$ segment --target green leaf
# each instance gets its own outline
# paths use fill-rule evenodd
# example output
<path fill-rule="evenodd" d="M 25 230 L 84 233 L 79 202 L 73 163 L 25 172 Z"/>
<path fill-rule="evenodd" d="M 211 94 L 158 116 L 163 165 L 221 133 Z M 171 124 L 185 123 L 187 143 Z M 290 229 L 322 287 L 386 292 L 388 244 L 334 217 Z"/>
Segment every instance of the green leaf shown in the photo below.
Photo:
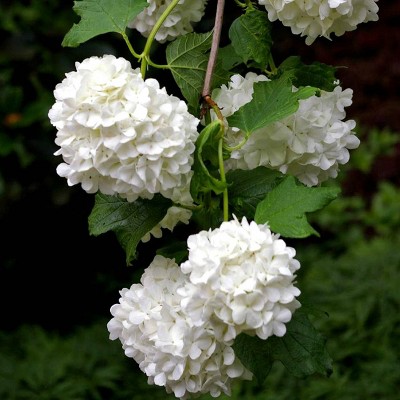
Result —
<path fill-rule="evenodd" d="M 335 67 L 318 62 L 314 62 L 309 65 L 303 64 L 299 56 L 291 56 L 282 62 L 278 69 L 278 75 L 289 73 L 293 74 L 293 85 L 297 87 L 306 86 L 312 86 L 327 91 L 333 91 L 336 86 L 335 82 L 336 80 L 335 75 L 337 68 Z"/>
<path fill-rule="evenodd" d="M 172 201 L 156 194 L 152 200 L 139 199 L 134 202 L 128 202 L 116 196 L 105 195 L 100 193 L 95 196 L 95 204 L 88 218 L 90 234 L 96 236 L 113 230 L 117 236 L 118 240 L 125 251 L 127 264 L 130 264 L 135 258 L 136 248 L 142 237 L 152 229 L 156 224 L 160 222 L 167 212 L 168 208 L 172 206 Z"/>
<path fill-rule="evenodd" d="M 299 106 L 299 100 L 307 98 L 315 94 L 316 89 L 312 87 L 307 87 L 301 88 L 296 92 L 292 92 L 292 83 L 289 76 L 285 75 L 276 80 L 257 82 L 254 85 L 254 91 L 252 100 L 243 106 L 227 119 L 230 126 L 239 128 L 248 135 L 257 130 L 267 125 L 284 118 L 296 112 Z"/>
<path fill-rule="evenodd" d="M 196 143 L 196 149 L 194 155 L 194 159 L 193 168 L 194 174 L 191 180 L 191 193 L 194 200 L 199 202 L 199 193 L 207 193 L 214 190 L 214 193 L 219 194 L 223 192 L 227 186 L 226 184 L 216 177 L 212 175 L 212 172 L 218 173 L 218 169 L 216 165 L 218 165 L 218 144 L 223 132 L 223 127 L 220 120 L 215 120 L 205 127 L 200 133 Z"/>
<path fill-rule="evenodd" d="M 73 11 L 82 18 L 78 23 L 73 25 L 69 32 L 65 36 L 61 46 L 70 47 L 76 47 L 94 37 L 99 35 L 111 32 L 124 33 L 128 23 L 131 21 L 148 6 L 147 0 L 85 0 L 81 1 L 74 1 Z"/>
<path fill-rule="evenodd" d="M 195 115 L 199 115 L 199 107 L 209 56 L 213 33 L 209 32 L 204 34 L 190 33 L 179 37 L 167 46 L 166 53 L 167 61 L 173 76 L 183 95 L 188 103 L 189 111 Z M 228 81 L 230 77 L 230 73 L 222 69 L 220 59 L 216 64 L 213 76 L 211 90 L 216 87 L 220 86 Z"/>
<path fill-rule="evenodd" d="M 281 181 L 284 176 L 283 174 L 277 171 L 262 166 L 251 170 L 237 170 L 229 171 L 226 175 L 226 179 L 230 187 L 229 192 L 229 199 L 231 212 L 239 218 L 245 216 L 249 219 L 253 219 L 255 214 L 256 208 L 259 202 L 265 198 L 266 194 L 272 190 Z"/>
<path fill-rule="evenodd" d="M 270 339 L 262 340 L 256 336 L 251 336 L 243 333 L 236 337 L 233 346 L 235 354 L 246 368 L 253 373 L 259 384 L 264 382 L 270 371 L 275 360 L 274 359 L 270 343 Z"/>
<path fill-rule="evenodd" d="M 307 187 L 297 183 L 294 177 L 288 176 L 276 187 L 266 195 L 265 199 L 258 204 L 255 215 L 255 221 L 258 223 L 268 223 L 271 230 L 280 234 L 285 237 L 296 238 L 304 238 L 312 234 L 319 236 L 318 232 L 308 223 L 306 213 L 315 211 L 321 209 L 335 199 L 341 190 L 336 187 Z"/>
<path fill-rule="evenodd" d="M 296 377 L 302 378 L 315 373 L 323 375 L 330 376 L 332 372 L 332 360 L 326 348 L 326 338 L 321 334 L 317 330 L 310 321 L 306 313 L 302 312 L 301 310 L 297 310 L 293 315 L 292 319 L 287 325 L 287 332 L 282 338 L 272 337 L 271 344 L 274 359 L 281 361 L 284 366 Z"/>
<path fill-rule="evenodd" d="M 317 331 L 310 321 L 306 313 L 298 309 L 293 315 L 291 321 L 286 325 L 287 331 L 283 337 L 279 337 L 273 336 L 265 340 L 255 337 L 242 334 L 237 337 L 233 346 L 235 353 L 239 358 L 246 368 L 253 372 L 260 384 L 264 381 L 271 369 L 273 362 L 280 361 L 290 373 L 297 377 L 302 378 L 317 373 L 328 376 L 332 373 L 332 360 L 326 348 L 326 338 Z"/>
<path fill-rule="evenodd" d="M 229 71 L 241 64 L 243 64 L 243 61 L 241 57 L 237 54 L 236 53 L 231 43 L 218 50 L 218 59 L 221 63 L 222 68 L 227 71 Z"/>
<path fill-rule="evenodd" d="M 271 30 L 272 25 L 268 18 L 267 13 L 254 9 L 249 9 L 246 13 L 235 20 L 232 24 L 229 30 L 229 36 L 235 51 L 242 59 L 246 64 L 250 61 L 255 61 L 257 65 L 264 69 L 268 62 L 272 45 Z"/>
<path fill-rule="evenodd" d="M 199 230 L 205 230 L 214 229 L 220 226 L 223 221 L 222 204 L 220 197 L 211 197 L 211 199 L 207 199 L 207 201 L 203 203 L 201 208 L 193 211 L 192 219 L 195 223 Z"/>

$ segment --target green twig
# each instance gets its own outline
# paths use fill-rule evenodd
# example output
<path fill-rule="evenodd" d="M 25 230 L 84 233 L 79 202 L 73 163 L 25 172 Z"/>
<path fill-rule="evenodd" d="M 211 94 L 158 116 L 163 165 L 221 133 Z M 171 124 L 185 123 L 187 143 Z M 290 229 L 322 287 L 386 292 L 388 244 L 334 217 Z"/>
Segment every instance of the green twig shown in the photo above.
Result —
<path fill-rule="evenodd" d="M 142 54 L 141 55 L 142 59 L 141 64 L 141 73 L 144 80 L 147 69 L 148 64 L 159 67 L 163 68 L 167 68 L 167 66 L 159 66 L 151 62 L 149 56 L 151 47 L 155 37 L 158 31 L 168 16 L 179 2 L 181 0 L 172 0 L 168 7 L 164 11 L 152 29 L 148 37 Z"/>
<path fill-rule="evenodd" d="M 234 146 L 231 147 L 225 144 L 224 145 L 224 149 L 230 153 L 231 153 L 236 150 L 238 150 L 246 143 L 249 138 L 249 137 L 247 134 L 244 139 L 238 144 Z"/>
<path fill-rule="evenodd" d="M 226 185 L 226 180 L 224 164 L 223 153 L 223 137 L 219 140 L 218 147 L 219 171 L 220 175 L 220 180 Z M 228 190 L 226 186 L 224 190 L 223 193 L 223 215 L 224 221 L 229 221 L 229 217 Z M 222 124 L 221 129 L 223 129 L 223 125 Z"/>
<path fill-rule="evenodd" d="M 142 56 L 135 52 L 130 42 L 128 37 L 125 32 L 121 32 L 121 34 L 124 40 L 127 45 L 130 52 L 134 57 L 140 59 L 141 57 Z"/>

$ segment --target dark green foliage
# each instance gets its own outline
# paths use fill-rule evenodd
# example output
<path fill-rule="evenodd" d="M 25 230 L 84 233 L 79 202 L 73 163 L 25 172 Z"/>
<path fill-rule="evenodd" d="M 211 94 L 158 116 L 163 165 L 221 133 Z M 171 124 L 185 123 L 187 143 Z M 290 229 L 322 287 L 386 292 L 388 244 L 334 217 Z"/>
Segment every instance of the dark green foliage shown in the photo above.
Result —
<path fill-rule="evenodd" d="M 56 0 L 43 1 L 39 0 L 31 0 L 28 7 L 26 2 L 12 2 L 2 1 L 0 5 L 0 214 L 7 204 L 8 200 L 13 201 L 22 194 L 28 185 L 33 183 L 27 179 L 33 169 L 45 161 L 50 166 L 54 158 L 52 143 L 53 133 L 47 114 L 54 100 L 52 91 L 62 75 L 66 58 L 60 57 L 60 51 L 55 52 L 53 47 L 59 47 L 58 34 L 65 31 L 71 23 L 70 12 Z"/>
<path fill-rule="evenodd" d="M 96 200 L 93 209 L 88 218 L 89 226 L 89 232 L 96 236 L 109 231 L 114 231 L 119 241 L 126 254 L 126 261 L 128 265 L 135 259 L 137 246 L 144 235 L 151 231 L 153 227 L 163 219 L 172 203 L 170 200 L 165 198 L 158 194 L 151 200 L 143 199 L 139 199 L 134 202 L 129 202 L 116 196 L 108 196 L 100 193 L 96 195 Z"/>
<path fill-rule="evenodd" d="M 306 313 L 300 309 L 295 312 L 291 320 L 287 325 L 287 333 L 282 337 L 272 336 L 266 340 L 262 340 L 257 337 L 251 337 L 242 333 L 235 341 L 234 348 L 235 352 L 242 362 L 249 370 L 253 372 L 259 383 L 262 383 L 268 375 L 274 362 L 280 361 L 294 377 L 302 378 L 317 373 L 328 376 L 332 373 L 332 360 L 326 349 L 326 339 L 315 328 L 311 323 Z"/>
<path fill-rule="evenodd" d="M 0 334 L 0 398 L 6 400 L 99 400 L 104 399 L 123 400 L 134 399 L 143 400 L 148 398 L 161 399 L 167 398 L 163 388 L 154 388 L 147 384 L 145 375 L 140 372 L 135 362 L 124 355 L 119 341 L 111 342 L 108 338 L 108 333 L 106 326 L 107 321 L 101 320 L 96 324 L 78 329 L 68 337 L 49 332 L 38 326 L 23 326 L 12 335 Z"/>
<path fill-rule="evenodd" d="M 249 219 L 254 219 L 254 217 L 258 203 L 265 198 L 268 192 L 269 192 L 282 181 L 284 175 L 277 171 L 269 169 L 265 167 L 258 167 L 252 170 L 237 170 L 229 171 L 226 176 L 228 184 L 230 185 L 229 198 L 232 213 L 236 215 L 239 218 L 245 216 Z"/>
<path fill-rule="evenodd" d="M 332 91 L 335 87 L 335 81 L 337 80 L 335 76 L 337 68 L 316 61 L 311 64 L 304 64 L 298 56 L 290 56 L 279 66 L 277 76 L 287 73 L 293 74 L 293 85 L 297 87 L 310 86 L 318 88 L 327 91 Z"/>
<path fill-rule="evenodd" d="M 245 14 L 236 19 L 232 24 L 229 30 L 229 37 L 231 40 L 234 50 L 240 57 L 245 64 L 257 66 L 262 70 L 267 66 L 270 56 L 272 43 L 271 30 L 272 25 L 267 16 L 267 13 L 254 9 L 248 9 Z"/>

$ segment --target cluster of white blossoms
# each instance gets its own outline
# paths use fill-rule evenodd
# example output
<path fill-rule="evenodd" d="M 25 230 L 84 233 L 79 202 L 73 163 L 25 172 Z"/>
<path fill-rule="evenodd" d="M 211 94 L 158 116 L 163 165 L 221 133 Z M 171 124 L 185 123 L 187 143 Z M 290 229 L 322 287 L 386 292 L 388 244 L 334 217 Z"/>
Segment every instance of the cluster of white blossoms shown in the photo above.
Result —
<path fill-rule="evenodd" d="M 299 261 L 294 258 L 296 252 L 265 225 L 258 224 L 245 218 L 240 222 L 234 217 L 232 221 L 222 223 L 220 228 L 208 231 L 202 231 L 188 238 L 189 259 L 181 264 L 182 271 L 189 276 L 190 284 L 180 291 L 184 298 L 183 306 L 196 325 L 200 326 L 210 320 L 218 339 L 229 342 L 242 332 L 265 339 L 273 335 L 282 336 L 286 333 L 286 323 L 290 321 L 292 314 L 300 305 L 296 298 L 301 292 L 293 285 L 295 273 L 300 267 Z"/>
<path fill-rule="evenodd" d="M 268 12 L 268 17 L 271 22 L 278 20 L 285 26 L 290 27 L 293 34 L 299 34 L 306 37 L 306 44 L 311 45 L 317 37 L 322 36 L 330 39 L 330 35 L 342 36 L 345 32 L 355 30 L 359 24 L 378 20 L 378 10 L 377 0 L 270 0 L 258 0 L 259 4 L 264 6 Z"/>
<path fill-rule="evenodd" d="M 299 101 L 299 108 L 295 113 L 281 120 L 268 125 L 252 133 L 246 143 L 239 149 L 232 152 L 231 157 L 226 163 L 226 169 L 252 169 L 262 165 L 296 177 L 307 186 L 314 186 L 330 178 L 334 178 L 338 175 L 339 165 L 349 162 L 349 149 L 354 149 L 358 147 L 360 142 L 353 131 L 356 125 L 354 120 L 343 121 L 346 115 L 345 108 L 352 104 L 352 89 L 343 90 L 338 84 L 332 92 L 321 90 L 319 96 L 315 95 Z M 244 76 L 234 75 L 228 85 L 224 85 L 220 88 L 213 91 L 213 98 L 221 109 L 221 112 L 226 119 L 241 107 L 251 101 L 253 93 L 253 87 L 256 82 L 269 81 L 266 76 L 249 72 Z M 228 144 L 232 146 L 239 144 L 244 138 L 244 133 L 235 127 L 228 127 L 226 135 Z"/>
<path fill-rule="evenodd" d="M 295 273 L 301 265 L 295 258 L 295 250 L 287 246 L 284 241 L 270 231 L 268 226 L 249 222 L 244 217 L 240 223 L 235 216 L 231 221 L 223 222 L 219 228 L 194 234 L 188 238 L 188 259 L 179 266 L 173 260 L 157 255 L 143 274 L 140 282 L 120 291 L 119 303 L 111 307 L 112 318 L 107 325 L 112 340 L 119 339 L 127 356 L 132 357 L 147 376 L 149 383 L 164 386 L 168 392 L 173 392 L 177 398 L 185 399 L 193 395 L 208 393 L 215 397 L 223 393 L 230 395 L 232 381 L 239 379 L 251 379 L 252 375 L 235 356 L 232 345 L 236 336 L 242 332 L 265 339 L 273 335 L 282 336 L 286 333 L 286 323 L 290 321 L 293 313 L 301 305 L 296 298 L 301 293 L 294 285 Z"/>
<path fill-rule="evenodd" d="M 134 284 L 128 289 L 121 290 L 119 304 L 112 305 L 111 312 L 113 316 L 107 326 L 112 340 L 119 339 L 127 357 L 133 358 L 148 377 L 148 383 L 165 387 L 168 393 L 173 392 L 177 398 L 183 399 L 203 393 L 208 393 L 217 398 L 221 393 L 230 394 L 232 380 L 237 379 L 251 379 L 252 375 L 241 363 L 230 346 L 217 340 L 210 323 L 195 327 L 190 317 L 183 310 L 181 304 L 182 298 L 177 292 L 188 280 L 174 261 L 157 255 L 152 263 L 146 269 L 139 284 Z"/>
<path fill-rule="evenodd" d="M 111 195 L 117 194 L 129 201 L 134 201 L 138 198 L 152 198 L 156 192 L 184 204 L 189 204 L 192 200 L 189 192 L 195 142 L 198 136 L 197 128 L 199 120 L 189 113 L 185 102 L 167 93 L 165 88 L 161 88 L 155 79 L 143 79 L 139 69 L 133 69 L 127 60 L 109 54 L 102 57 L 91 57 L 76 63 L 76 71 L 67 73 L 65 79 L 55 87 L 54 94 L 56 101 L 49 112 L 49 120 L 57 129 L 56 144 L 61 147 L 54 155 L 61 155 L 64 162 L 57 167 L 57 173 L 68 180 L 69 185 L 81 184 L 82 188 L 89 193 L 100 192 Z"/>
<path fill-rule="evenodd" d="M 205 8 L 208 0 L 181 0 L 167 17 L 160 28 L 157 32 L 155 38 L 158 42 L 163 43 L 174 39 L 185 34 L 193 31 L 193 23 L 199 22 L 205 13 Z M 127 27 L 135 29 L 140 32 L 143 36 L 148 37 L 154 26 L 171 2 L 163 0 L 147 0 L 148 6 L 129 23 Z"/>

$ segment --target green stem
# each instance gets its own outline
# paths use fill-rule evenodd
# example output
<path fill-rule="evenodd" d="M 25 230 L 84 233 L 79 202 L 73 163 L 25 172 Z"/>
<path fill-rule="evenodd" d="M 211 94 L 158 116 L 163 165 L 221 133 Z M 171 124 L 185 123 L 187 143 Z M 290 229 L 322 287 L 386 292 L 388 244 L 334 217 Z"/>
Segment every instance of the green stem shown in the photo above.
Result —
<path fill-rule="evenodd" d="M 196 205 L 190 206 L 192 205 L 186 205 L 178 203 L 176 203 L 172 204 L 176 207 L 182 208 L 185 209 L 192 211 L 197 211 L 202 209 L 203 207 L 203 205 Z"/>
<path fill-rule="evenodd" d="M 148 57 L 147 56 L 147 61 L 148 65 L 149 65 L 156 68 L 163 69 L 171 69 L 170 65 L 166 64 L 162 65 L 163 64 L 157 64 L 151 61 L 152 60 Z"/>
<path fill-rule="evenodd" d="M 269 55 L 269 59 L 268 61 L 271 71 L 272 74 L 276 74 L 277 70 L 275 63 L 271 54 Z"/>
<path fill-rule="evenodd" d="M 220 122 L 220 129 L 221 137 L 218 143 L 218 158 L 220 177 L 221 182 L 226 183 L 226 178 L 225 173 L 223 152 L 224 146 L 224 139 L 225 125 L 223 116 L 217 104 L 213 101 L 211 97 L 207 95 L 203 98 L 208 107 L 208 110 L 205 117 L 209 116 L 209 109 L 212 108 Z M 223 215 L 224 221 L 229 221 L 228 191 L 227 186 L 223 192 Z"/>
<path fill-rule="evenodd" d="M 226 180 L 224 164 L 223 155 L 223 138 L 219 139 L 218 148 L 219 169 L 221 181 L 222 182 L 226 184 Z M 223 192 L 223 215 L 224 221 L 228 221 L 229 219 L 229 215 L 228 194 L 228 190 L 226 187 Z M 223 126 L 220 128 L 223 129 Z"/>
<path fill-rule="evenodd" d="M 142 59 L 141 64 L 141 73 L 144 80 L 147 69 L 147 64 L 154 65 L 149 59 L 150 50 L 155 37 L 158 31 L 168 16 L 179 2 L 181 0 L 172 0 L 168 7 L 164 11 L 152 29 L 148 37 L 143 51 L 141 55 Z"/>
<path fill-rule="evenodd" d="M 224 149 L 231 153 L 236 150 L 239 150 L 247 141 L 249 137 L 246 134 L 246 136 L 240 143 L 235 146 L 229 147 L 231 146 L 225 145 L 224 144 Z"/>
<path fill-rule="evenodd" d="M 234 0 L 237 5 L 242 8 L 245 8 L 246 7 L 246 3 L 243 3 L 239 0 Z"/>
<path fill-rule="evenodd" d="M 128 37 L 125 32 L 122 32 L 121 34 L 126 43 L 131 54 L 136 58 L 140 59 L 141 57 L 142 56 L 135 52 L 130 42 Z"/>

